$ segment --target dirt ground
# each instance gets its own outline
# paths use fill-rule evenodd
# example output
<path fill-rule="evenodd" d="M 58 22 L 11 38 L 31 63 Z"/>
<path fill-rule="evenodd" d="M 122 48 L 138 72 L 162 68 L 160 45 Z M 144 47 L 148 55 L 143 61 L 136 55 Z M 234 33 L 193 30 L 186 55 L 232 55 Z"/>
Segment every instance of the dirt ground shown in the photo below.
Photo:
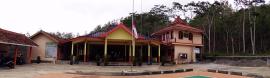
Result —
<path fill-rule="evenodd" d="M 129 70 L 132 68 L 129 66 L 105 66 L 85 65 L 78 65 L 58 64 L 52 64 L 44 63 L 42 64 L 37 64 L 19 65 L 15 67 L 17 68 L 14 69 L 0 68 L 0 78 L 35 78 L 46 75 L 46 74 L 50 74 L 59 73 L 57 74 L 74 73 L 79 71 L 82 72 L 117 72 L 122 71 Z M 207 69 L 215 69 L 226 70 L 242 72 L 247 73 L 253 73 L 265 76 L 270 78 L 270 67 L 241 67 L 224 65 L 218 64 L 209 63 L 205 64 L 189 64 L 181 65 L 169 66 L 149 65 L 144 65 L 140 67 L 135 66 L 134 68 L 133 66 L 133 70 L 138 71 L 146 71 L 153 70 L 151 71 L 158 70 L 170 70 L 180 68 L 193 68 L 197 73 L 197 71 L 200 72 Z M 90 78 L 88 77 L 80 77 L 83 78 Z M 64 77 L 57 77 L 60 78 L 66 78 Z M 70 75 L 66 75 L 64 76 L 68 76 Z M 70 77 L 65 77 L 68 78 Z"/>

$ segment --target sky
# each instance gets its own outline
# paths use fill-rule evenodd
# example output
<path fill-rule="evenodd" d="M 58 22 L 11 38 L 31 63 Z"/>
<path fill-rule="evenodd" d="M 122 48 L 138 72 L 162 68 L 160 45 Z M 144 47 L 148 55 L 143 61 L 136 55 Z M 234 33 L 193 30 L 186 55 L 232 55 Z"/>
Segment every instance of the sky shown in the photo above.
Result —
<path fill-rule="evenodd" d="M 102 25 L 110 21 L 120 19 L 121 17 L 125 17 L 129 15 L 132 11 L 132 4 L 133 0 L 0 0 L 0 28 L 24 34 L 27 33 L 33 34 L 40 30 L 43 30 L 49 32 L 71 32 L 75 34 L 79 33 L 80 34 L 84 34 L 91 31 L 98 25 Z M 178 2 L 182 4 L 186 4 L 192 1 L 205 1 L 214 2 L 214 0 L 134 0 L 134 9 L 137 13 L 149 11 L 155 5 L 162 4 L 168 6 L 172 6 L 172 2 Z M 142 9 L 140 8 L 142 4 Z M 228 1 L 234 1 L 230 0 Z"/>

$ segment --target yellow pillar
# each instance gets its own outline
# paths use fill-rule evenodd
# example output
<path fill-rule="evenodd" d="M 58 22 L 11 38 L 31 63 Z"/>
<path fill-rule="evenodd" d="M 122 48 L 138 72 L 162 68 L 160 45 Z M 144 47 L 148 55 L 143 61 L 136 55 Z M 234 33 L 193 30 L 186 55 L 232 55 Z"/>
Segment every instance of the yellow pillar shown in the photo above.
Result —
<path fill-rule="evenodd" d="M 159 44 L 158 46 L 158 63 L 160 63 L 160 48 L 161 48 Z"/>
<path fill-rule="evenodd" d="M 107 60 L 107 38 L 105 38 L 104 53 L 104 61 L 106 64 Z"/>
<path fill-rule="evenodd" d="M 87 48 L 86 50 L 87 46 L 87 42 L 85 40 L 84 47 L 84 62 L 86 62 L 86 52 Z"/>
<path fill-rule="evenodd" d="M 133 54 L 132 55 L 133 58 L 132 58 L 134 62 L 135 58 L 135 40 L 134 38 L 133 42 L 132 46 L 133 44 L 132 48 L 133 46 L 132 51 Z"/>
<path fill-rule="evenodd" d="M 131 50 L 132 48 L 130 44 L 129 46 L 129 62 L 133 61 L 131 59 Z"/>
<path fill-rule="evenodd" d="M 151 47 L 149 43 L 148 44 L 148 63 L 150 63 L 151 57 Z"/>
<path fill-rule="evenodd" d="M 72 42 L 71 52 L 71 56 L 73 56 L 74 52 L 74 43 Z"/>

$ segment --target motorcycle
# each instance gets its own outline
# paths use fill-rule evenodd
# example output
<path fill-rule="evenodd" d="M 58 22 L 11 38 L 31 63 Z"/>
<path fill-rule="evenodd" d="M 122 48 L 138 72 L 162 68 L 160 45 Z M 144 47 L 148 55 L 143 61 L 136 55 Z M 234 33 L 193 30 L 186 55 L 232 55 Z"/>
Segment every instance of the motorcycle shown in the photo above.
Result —
<path fill-rule="evenodd" d="M 7 57 L 3 57 L 1 58 L 0 56 L 0 66 L 7 67 L 9 67 L 11 69 L 15 68 L 15 65 L 12 59 L 13 58 Z"/>

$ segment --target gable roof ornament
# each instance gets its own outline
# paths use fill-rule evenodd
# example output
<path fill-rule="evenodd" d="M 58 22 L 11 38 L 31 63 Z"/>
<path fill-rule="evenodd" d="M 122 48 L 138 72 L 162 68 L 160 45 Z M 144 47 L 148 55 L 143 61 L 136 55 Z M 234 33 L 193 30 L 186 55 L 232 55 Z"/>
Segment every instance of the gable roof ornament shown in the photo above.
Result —
<path fill-rule="evenodd" d="M 177 16 L 173 22 L 171 23 L 172 25 L 171 26 L 175 25 L 176 24 L 189 25 L 181 19 L 180 16 Z"/>
<path fill-rule="evenodd" d="M 203 30 L 190 26 L 189 24 L 185 22 L 178 16 L 177 15 L 177 19 L 176 17 L 175 20 L 166 27 L 159 30 L 151 34 L 154 35 L 159 35 L 169 31 L 176 30 L 187 31 L 197 33 L 203 33 Z"/>

